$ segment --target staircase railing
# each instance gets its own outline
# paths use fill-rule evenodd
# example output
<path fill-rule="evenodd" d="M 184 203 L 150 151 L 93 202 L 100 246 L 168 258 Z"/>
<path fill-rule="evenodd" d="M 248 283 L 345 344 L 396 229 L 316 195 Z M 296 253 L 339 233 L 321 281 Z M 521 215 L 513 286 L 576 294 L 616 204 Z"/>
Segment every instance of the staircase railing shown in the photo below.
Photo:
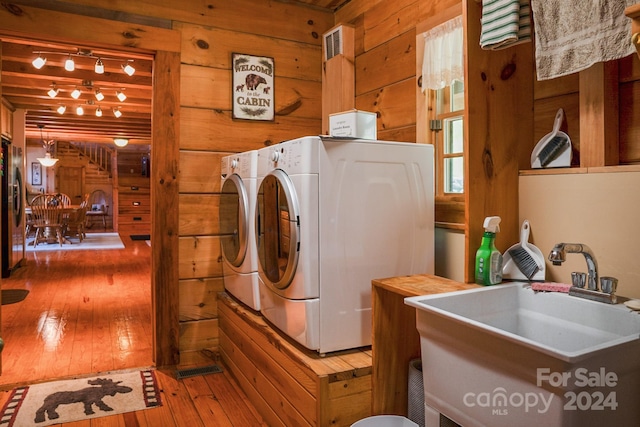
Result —
<path fill-rule="evenodd" d="M 85 157 L 93 164 L 101 170 L 111 174 L 111 167 L 112 155 L 115 149 L 103 145 L 91 143 L 77 142 L 71 142 L 70 146 L 79 152 L 79 154 Z"/>

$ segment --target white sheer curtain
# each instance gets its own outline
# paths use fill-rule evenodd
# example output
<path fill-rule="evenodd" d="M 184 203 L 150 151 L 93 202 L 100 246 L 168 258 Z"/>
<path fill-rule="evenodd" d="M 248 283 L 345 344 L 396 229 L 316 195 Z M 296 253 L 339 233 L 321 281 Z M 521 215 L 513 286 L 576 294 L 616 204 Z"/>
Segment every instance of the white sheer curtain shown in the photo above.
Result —
<path fill-rule="evenodd" d="M 425 42 L 423 63 L 422 70 L 422 91 L 429 89 L 437 90 L 449 85 L 455 80 L 463 81 L 464 77 L 463 50 L 463 39 L 462 16 L 458 16 L 424 33 Z"/>

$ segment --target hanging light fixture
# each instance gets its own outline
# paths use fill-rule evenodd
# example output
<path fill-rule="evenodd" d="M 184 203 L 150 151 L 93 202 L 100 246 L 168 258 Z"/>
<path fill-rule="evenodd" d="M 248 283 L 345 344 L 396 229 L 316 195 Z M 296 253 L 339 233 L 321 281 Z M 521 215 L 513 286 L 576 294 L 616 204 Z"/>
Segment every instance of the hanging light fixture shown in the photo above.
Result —
<path fill-rule="evenodd" d="M 96 118 L 97 117 L 102 117 L 102 111 L 100 107 L 97 107 L 95 111 Z"/>
<path fill-rule="evenodd" d="M 80 105 L 76 107 L 76 113 L 79 117 L 80 116 L 84 115 L 84 110 L 82 105 Z"/>
<path fill-rule="evenodd" d="M 119 147 L 124 147 L 128 144 L 129 140 L 125 138 L 114 138 L 114 144 Z"/>
<path fill-rule="evenodd" d="M 130 76 L 132 76 L 135 72 L 136 71 L 134 67 L 130 64 L 131 60 L 129 60 L 126 64 L 122 64 L 121 67 L 126 74 Z"/>
<path fill-rule="evenodd" d="M 54 84 L 51 89 L 47 92 L 48 94 L 51 98 L 55 98 L 58 94 L 59 93 L 59 89 L 56 88 Z"/>
<path fill-rule="evenodd" d="M 37 69 L 41 69 L 46 63 L 47 61 L 48 60 L 44 57 L 39 53 L 37 58 L 36 58 L 32 61 L 32 65 Z"/>
<path fill-rule="evenodd" d="M 70 95 L 75 99 L 78 99 L 80 97 L 81 93 L 81 91 L 76 87 L 71 93 Z"/>
<path fill-rule="evenodd" d="M 60 105 L 59 107 L 58 105 L 57 112 L 62 115 L 63 114 L 64 114 L 66 110 L 66 106 L 64 105 Z"/>
<path fill-rule="evenodd" d="M 96 89 L 95 92 L 95 98 L 99 101 L 105 100 L 104 99 L 105 97 L 103 93 L 98 89 Z"/>
<path fill-rule="evenodd" d="M 113 113 L 116 118 L 120 118 L 122 115 L 122 113 L 119 108 L 115 108 L 114 110 L 113 108 Z"/>
<path fill-rule="evenodd" d="M 101 59 L 99 58 L 98 58 L 95 64 L 94 71 L 98 74 L 104 74 L 104 65 Z"/>
<path fill-rule="evenodd" d="M 70 54 L 66 60 L 65 59 L 64 67 L 66 71 L 70 71 L 70 72 L 75 70 L 75 63 Z"/>
<path fill-rule="evenodd" d="M 41 142 L 45 150 L 45 156 L 42 158 L 36 158 L 42 165 L 46 167 L 50 167 L 56 164 L 59 159 L 51 157 L 51 149 L 55 144 L 54 140 L 45 141 L 43 137 L 43 133 L 42 128 L 43 130 L 44 125 L 39 124 L 38 126 L 40 130 L 41 136 Z"/>
<path fill-rule="evenodd" d="M 116 91 L 116 96 L 120 102 L 124 102 L 127 98 L 127 96 L 123 93 L 125 92 L 120 91 Z"/>

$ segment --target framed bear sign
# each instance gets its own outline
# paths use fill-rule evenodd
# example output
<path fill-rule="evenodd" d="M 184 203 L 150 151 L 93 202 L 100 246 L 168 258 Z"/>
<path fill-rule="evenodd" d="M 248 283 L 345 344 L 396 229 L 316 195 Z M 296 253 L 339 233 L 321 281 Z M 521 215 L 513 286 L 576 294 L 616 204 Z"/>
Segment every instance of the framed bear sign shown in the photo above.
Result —
<path fill-rule="evenodd" d="M 274 62 L 273 58 L 236 53 L 232 53 L 232 99 L 233 105 L 232 109 L 233 119 L 271 121 L 275 120 L 274 85 Z"/>

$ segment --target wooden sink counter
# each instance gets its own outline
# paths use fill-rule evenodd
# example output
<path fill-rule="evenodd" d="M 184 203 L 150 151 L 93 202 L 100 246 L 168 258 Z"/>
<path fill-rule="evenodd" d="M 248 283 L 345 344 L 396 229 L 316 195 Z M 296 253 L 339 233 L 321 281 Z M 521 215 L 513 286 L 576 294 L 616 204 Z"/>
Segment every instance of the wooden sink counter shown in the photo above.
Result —
<path fill-rule="evenodd" d="M 462 283 L 438 276 L 424 274 L 372 280 L 372 315 L 373 319 L 372 332 L 372 415 L 386 414 L 407 415 L 409 361 L 420 357 L 420 338 L 416 326 L 415 308 L 404 304 L 404 297 L 435 294 L 475 288 L 480 285 Z"/>

